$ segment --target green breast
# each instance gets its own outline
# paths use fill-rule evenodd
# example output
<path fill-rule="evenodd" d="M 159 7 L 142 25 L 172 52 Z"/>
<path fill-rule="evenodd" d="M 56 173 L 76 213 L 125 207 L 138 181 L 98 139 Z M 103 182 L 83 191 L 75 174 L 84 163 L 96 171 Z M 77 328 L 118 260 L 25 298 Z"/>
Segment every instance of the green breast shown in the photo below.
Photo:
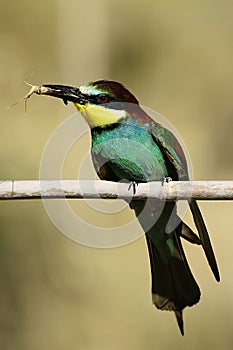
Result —
<path fill-rule="evenodd" d="M 104 128 L 98 128 L 92 129 L 92 156 L 94 165 L 97 172 L 101 179 L 117 181 L 116 180 L 126 179 L 130 181 L 134 181 L 143 182 L 160 180 L 168 175 L 163 155 L 150 133 L 146 125 L 138 125 L 136 121 L 127 123 L 112 125 L 103 129 Z"/>

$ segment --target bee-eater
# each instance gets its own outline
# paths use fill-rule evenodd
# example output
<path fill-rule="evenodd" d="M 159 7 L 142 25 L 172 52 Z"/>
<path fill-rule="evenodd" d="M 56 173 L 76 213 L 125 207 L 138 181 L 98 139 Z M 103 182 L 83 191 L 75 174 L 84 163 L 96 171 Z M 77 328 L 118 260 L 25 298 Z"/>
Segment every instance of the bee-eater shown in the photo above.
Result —
<path fill-rule="evenodd" d="M 43 85 L 39 87 L 33 86 L 26 99 L 33 93 L 48 95 L 63 99 L 65 104 L 72 102 L 85 119 L 91 129 L 92 143 L 92 158 L 95 169 L 100 179 L 111 181 L 127 180 L 135 185 L 141 182 L 163 181 L 169 178 L 176 181 L 189 179 L 188 169 L 184 153 L 176 137 L 167 129 L 152 119 L 140 106 L 138 101 L 131 92 L 118 82 L 105 80 L 99 80 L 79 87 L 79 88 L 61 85 Z M 189 204 L 198 233 L 199 237 L 179 218 L 176 209 L 177 205 L 176 201 L 138 200 L 133 199 L 129 204 L 134 211 L 145 233 L 149 252 L 152 280 L 152 300 L 157 309 L 174 311 L 181 333 L 184 334 L 182 311 L 186 306 L 192 306 L 200 300 L 200 290 L 191 272 L 181 244 L 181 236 L 191 242 L 202 246 L 217 282 L 220 280 L 217 264 L 204 221 L 196 201 L 191 199 Z"/>

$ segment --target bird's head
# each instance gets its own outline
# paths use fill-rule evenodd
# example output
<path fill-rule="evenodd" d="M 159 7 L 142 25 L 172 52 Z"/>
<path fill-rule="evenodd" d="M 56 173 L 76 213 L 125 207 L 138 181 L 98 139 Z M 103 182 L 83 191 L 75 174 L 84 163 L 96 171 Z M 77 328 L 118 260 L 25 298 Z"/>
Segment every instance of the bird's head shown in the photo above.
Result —
<path fill-rule="evenodd" d="M 36 93 L 49 95 L 60 98 L 67 104 L 67 102 L 73 102 L 77 108 L 84 117 L 90 127 L 104 127 L 111 124 L 116 123 L 131 115 L 136 115 L 141 113 L 142 111 L 139 106 L 139 102 L 130 91 L 125 88 L 121 83 L 107 80 L 98 80 L 79 87 L 79 88 L 62 85 L 51 85 L 45 84 L 40 87 L 40 91 L 36 91 Z"/>
<path fill-rule="evenodd" d="M 109 124 L 115 123 L 124 118 L 129 114 L 130 110 L 134 105 L 138 105 L 137 99 L 121 84 L 115 81 L 99 80 L 79 87 L 79 92 L 81 99 L 78 103 L 75 103 L 76 106 L 91 127 L 99 126 L 102 127 Z"/>

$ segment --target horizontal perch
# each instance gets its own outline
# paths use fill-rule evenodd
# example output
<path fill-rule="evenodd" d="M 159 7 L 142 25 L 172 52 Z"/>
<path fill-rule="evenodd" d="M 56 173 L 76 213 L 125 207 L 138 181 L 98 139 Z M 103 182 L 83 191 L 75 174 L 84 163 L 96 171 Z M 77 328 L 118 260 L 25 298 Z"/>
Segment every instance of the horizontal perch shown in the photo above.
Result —
<path fill-rule="evenodd" d="M 136 193 L 133 195 L 133 186 L 129 186 L 129 183 L 119 183 L 107 181 L 93 180 L 25 180 L 18 181 L 12 180 L 0 181 L 0 200 L 33 199 L 46 198 L 44 199 L 80 198 L 95 199 L 104 198 L 115 199 L 117 198 L 124 199 L 134 198 L 139 200 L 145 198 L 151 198 L 163 200 L 173 200 L 177 199 L 184 200 L 192 198 L 199 200 L 233 200 L 233 181 L 180 181 L 160 182 L 140 183 L 136 188 Z"/>

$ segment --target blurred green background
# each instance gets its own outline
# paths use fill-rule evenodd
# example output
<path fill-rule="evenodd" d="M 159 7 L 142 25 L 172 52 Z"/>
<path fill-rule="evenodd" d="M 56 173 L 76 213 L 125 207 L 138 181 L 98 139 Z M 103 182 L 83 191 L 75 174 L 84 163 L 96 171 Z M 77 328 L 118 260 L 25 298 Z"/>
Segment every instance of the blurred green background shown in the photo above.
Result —
<path fill-rule="evenodd" d="M 25 116 L 22 102 L 9 110 L 7 106 L 20 99 L 29 90 L 23 83 L 33 69 L 36 73 L 28 80 L 34 84 L 49 83 L 58 83 L 78 86 L 88 81 L 103 78 L 121 81 L 139 98 L 142 104 L 154 109 L 169 119 L 183 137 L 191 155 L 196 180 L 232 180 L 233 118 L 233 101 L 232 97 L 233 59 L 233 2 L 226 0 L 129 1 L 85 0 L 9 1 L 1 0 L 0 23 L 0 44 L 1 166 L 0 179 L 38 179 L 41 156 L 46 143 L 57 126 L 74 112 L 72 105 L 66 107 L 58 100 L 33 96 L 28 102 L 28 112 Z M 202 202 L 201 206 L 213 241 L 221 272 L 221 283 L 217 285 L 211 274 L 200 248 L 185 246 L 190 263 L 202 290 L 202 298 L 200 304 L 184 311 L 186 337 L 180 337 L 173 314 L 156 310 L 151 303 L 149 266 L 145 243 L 143 238 L 127 246 L 108 250 L 89 248 L 75 243 L 63 236 L 51 223 L 40 201 L 0 202 L 0 338 L 1 350 L 57 349 L 107 350 L 130 349 L 233 349 L 233 284 L 231 250 L 233 242 L 232 233 L 232 203 L 216 202 Z M 87 152 L 90 140 L 87 136 L 76 146 L 73 157 L 69 157 L 63 173 L 64 178 L 74 179 L 77 175 L 78 159 Z M 75 203 L 80 213 L 85 214 L 85 206 L 81 203 Z M 112 216 L 109 225 L 116 225 L 118 219 Z M 92 219 L 98 221 L 98 212 Z M 125 215 L 133 215 L 127 210 Z"/>

